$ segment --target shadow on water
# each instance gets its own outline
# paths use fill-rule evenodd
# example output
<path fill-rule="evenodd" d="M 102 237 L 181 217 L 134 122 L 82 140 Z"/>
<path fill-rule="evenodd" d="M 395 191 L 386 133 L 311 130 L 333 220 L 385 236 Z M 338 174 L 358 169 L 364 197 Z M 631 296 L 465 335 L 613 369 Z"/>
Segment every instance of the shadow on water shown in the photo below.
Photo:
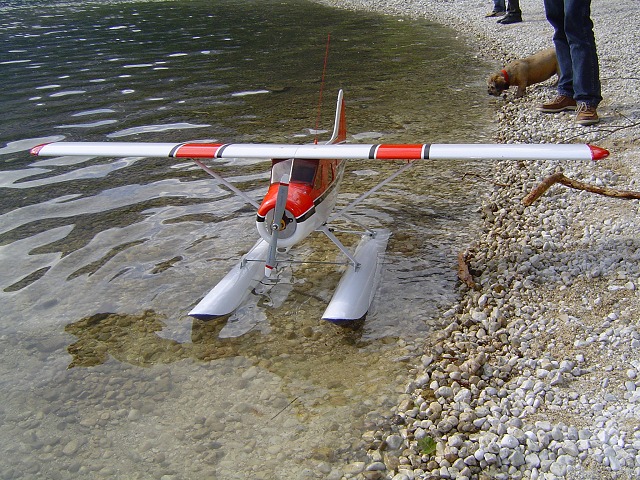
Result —
<path fill-rule="evenodd" d="M 353 322 L 350 328 L 337 326 L 327 323 L 305 322 L 296 325 L 285 315 L 271 319 L 271 332 L 267 335 L 250 331 L 239 337 L 220 338 L 220 332 L 224 328 L 229 316 L 207 321 L 193 320 L 190 342 L 183 343 L 157 335 L 166 326 L 162 316 L 153 311 L 149 310 L 139 315 L 128 315 L 109 313 L 97 314 L 65 326 L 65 331 L 77 337 L 77 341 L 67 347 L 72 360 L 67 368 L 88 367 L 102 364 L 112 357 L 120 362 L 142 367 L 149 367 L 160 364 L 168 364 L 188 359 L 204 362 L 237 356 L 258 358 L 261 366 L 265 366 L 265 361 L 272 366 L 283 353 L 288 360 L 292 352 L 304 352 L 304 358 L 326 364 L 347 362 L 349 356 L 356 355 L 369 343 L 362 340 L 362 326 L 364 320 Z M 289 375 L 300 371 L 296 368 L 289 368 Z"/>

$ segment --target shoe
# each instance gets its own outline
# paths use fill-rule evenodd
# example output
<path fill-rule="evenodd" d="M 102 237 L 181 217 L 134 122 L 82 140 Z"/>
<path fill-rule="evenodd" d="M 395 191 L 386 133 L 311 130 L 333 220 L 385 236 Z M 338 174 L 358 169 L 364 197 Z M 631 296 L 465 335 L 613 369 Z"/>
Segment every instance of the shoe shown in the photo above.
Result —
<path fill-rule="evenodd" d="M 498 11 L 494 10 L 486 14 L 485 17 L 501 17 L 505 15 L 506 15 L 506 11 Z"/>
<path fill-rule="evenodd" d="M 568 110 L 576 110 L 576 101 L 569 97 L 562 95 L 558 95 L 550 102 L 541 105 L 536 107 L 538 111 L 546 113 L 556 113 Z"/>
<path fill-rule="evenodd" d="M 509 24 L 518 23 L 522 22 L 522 17 L 518 15 L 506 14 L 504 17 L 497 21 L 497 23 L 504 24 Z"/>
<path fill-rule="evenodd" d="M 583 126 L 587 126 L 599 123 L 600 120 L 597 113 L 595 106 L 591 106 L 581 101 L 576 110 L 575 123 Z"/>

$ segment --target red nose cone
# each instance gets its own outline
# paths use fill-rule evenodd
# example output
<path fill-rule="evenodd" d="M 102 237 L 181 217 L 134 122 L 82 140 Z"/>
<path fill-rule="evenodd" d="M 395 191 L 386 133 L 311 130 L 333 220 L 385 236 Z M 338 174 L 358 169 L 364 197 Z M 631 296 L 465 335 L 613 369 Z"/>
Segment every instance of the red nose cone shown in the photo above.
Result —
<path fill-rule="evenodd" d="M 592 160 L 594 160 L 594 161 L 603 159 L 609 156 L 610 152 L 607 150 L 603 148 L 596 146 L 592 145 L 588 145 L 591 151 L 592 156 Z"/>

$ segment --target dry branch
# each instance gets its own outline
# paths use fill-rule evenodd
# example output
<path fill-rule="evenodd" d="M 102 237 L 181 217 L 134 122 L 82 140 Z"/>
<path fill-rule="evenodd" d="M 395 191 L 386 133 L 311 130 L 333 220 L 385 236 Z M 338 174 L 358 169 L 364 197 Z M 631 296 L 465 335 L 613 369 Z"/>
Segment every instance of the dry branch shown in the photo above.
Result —
<path fill-rule="evenodd" d="M 611 197 L 625 199 L 640 199 L 640 192 L 613 189 L 605 187 L 599 187 L 568 178 L 561 172 L 557 172 L 545 179 L 526 196 L 521 202 L 526 206 L 530 206 L 553 185 L 557 183 L 576 189 Z"/>
<path fill-rule="evenodd" d="M 470 288 L 475 290 L 479 290 L 479 285 L 474 281 L 469 269 L 467 262 L 467 252 L 460 251 L 458 255 L 458 276 L 462 282 L 466 284 Z"/>

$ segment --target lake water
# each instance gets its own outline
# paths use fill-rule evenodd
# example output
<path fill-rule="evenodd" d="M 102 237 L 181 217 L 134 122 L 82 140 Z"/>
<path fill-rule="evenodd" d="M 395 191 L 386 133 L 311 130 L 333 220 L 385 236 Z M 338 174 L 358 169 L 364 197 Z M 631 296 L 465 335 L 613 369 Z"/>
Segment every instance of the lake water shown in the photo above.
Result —
<path fill-rule="evenodd" d="M 438 314 L 456 302 L 456 254 L 472 240 L 482 189 L 483 166 L 466 162 L 428 162 L 414 167 L 361 206 L 356 217 L 369 226 L 393 231 L 376 299 L 363 325 L 350 331 L 319 320 L 340 277 L 332 266 L 300 265 L 284 270 L 280 284 L 255 293 L 234 315 L 206 323 L 188 318 L 187 313 L 255 241 L 254 212 L 190 163 L 168 159 L 32 158 L 28 148 L 51 140 L 136 141 L 308 142 L 313 141 L 327 38 L 331 34 L 319 128 L 330 131 L 338 88 L 345 88 L 349 142 L 461 143 L 487 141 L 490 113 L 483 83 L 487 69 L 450 31 L 429 23 L 403 18 L 334 10 L 302 1 L 121 1 L 31 2 L 14 0 L 0 4 L 0 305 L 0 478 L 330 478 L 364 455 L 363 431 L 378 429 L 403 390 L 420 350 L 420 340 L 442 325 Z M 239 159 L 217 163 L 216 170 L 258 200 L 266 192 L 268 163 Z M 340 203 L 346 204 L 397 167 L 373 162 L 351 162 L 347 168 Z M 320 235 L 295 250 L 296 259 L 334 260 L 340 256 Z"/>

